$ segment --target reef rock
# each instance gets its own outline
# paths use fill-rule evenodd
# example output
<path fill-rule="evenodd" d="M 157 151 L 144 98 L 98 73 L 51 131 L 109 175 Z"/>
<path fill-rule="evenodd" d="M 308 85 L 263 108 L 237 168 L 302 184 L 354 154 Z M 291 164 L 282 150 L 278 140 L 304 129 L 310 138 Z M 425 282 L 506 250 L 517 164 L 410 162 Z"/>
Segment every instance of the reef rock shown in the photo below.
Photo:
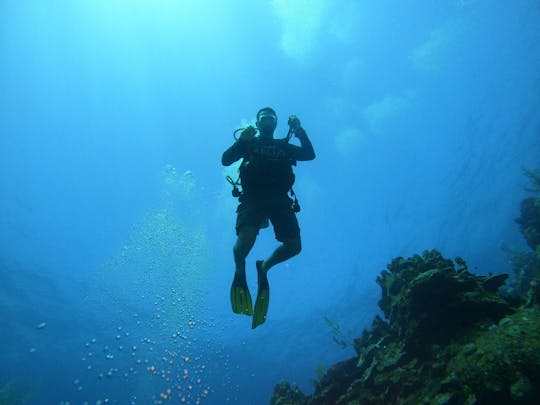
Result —
<path fill-rule="evenodd" d="M 534 251 L 540 246 L 540 199 L 532 197 L 522 200 L 521 207 L 521 216 L 515 220 L 519 225 L 522 233 L 530 248 Z"/>
<path fill-rule="evenodd" d="M 439 252 L 433 250 L 405 259 L 396 257 L 376 280 L 383 290 L 379 305 L 388 321 L 376 316 L 370 329 L 365 331 L 355 342 L 356 357 L 334 365 L 317 384 L 313 395 L 307 396 L 285 382 L 277 385 L 271 404 L 431 404 L 435 405 L 448 404 L 540 404 L 540 308 L 536 305 L 514 305 L 498 292 L 508 275 L 479 276 L 469 273 L 464 259 L 456 258 L 457 270 L 453 261 L 443 258 Z"/>
<path fill-rule="evenodd" d="M 461 266 L 457 272 L 453 262 L 443 258 L 439 252 L 433 250 L 424 253 L 422 256 L 416 255 L 408 259 L 397 258 L 392 261 L 377 279 L 377 283 L 382 287 L 382 296 L 379 305 L 397 336 L 407 344 L 422 345 L 429 343 L 443 343 L 455 336 L 461 335 L 469 328 L 479 323 L 486 322 L 496 323 L 502 317 L 512 312 L 510 305 L 498 292 L 499 287 L 503 285 L 508 276 L 504 274 L 485 277 L 475 275 L 467 271 L 463 260 L 459 259 Z"/>

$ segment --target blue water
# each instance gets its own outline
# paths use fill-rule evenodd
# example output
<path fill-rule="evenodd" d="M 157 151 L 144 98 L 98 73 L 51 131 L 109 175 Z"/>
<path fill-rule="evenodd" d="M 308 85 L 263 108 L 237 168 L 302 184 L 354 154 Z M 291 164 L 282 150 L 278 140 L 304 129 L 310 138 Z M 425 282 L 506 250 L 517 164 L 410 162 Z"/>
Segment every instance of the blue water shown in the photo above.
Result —
<path fill-rule="evenodd" d="M 275 383 L 284 378 L 310 394 L 317 371 L 353 355 L 352 342 L 378 313 L 379 289 L 374 279 L 392 258 L 437 248 L 447 257 L 462 256 L 476 273 L 512 271 L 501 245 L 525 247 L 514 220 L 525 195 L 523 169 L 540 167 L 540 5 L 536 0 L 356 1 L 221 1 L 172 0 L 2 1 L 0 7 L 0 388 L 10 382 L 34 404 L 152 404 L 171 394 L 163 403 L 260 404 L 270 401 Z M 287 115 L 298 114 L 315 147 L 317 160 L 298 163 L 296 189 L 301 205 L 302 253 L 270 271 L 271 301 L 267 323 L 252 331 L 250 318 L 231 313 L 228 292 L 232 280 L 235 206 L 225 175 L 236 173 L 221 166 L 221 153 L 233 143 L 232 130 L 252 121 L 258 108 L 272 105 L 279 115 L 277 136 L 285 136 Z M 264 230 L 248 259 L 248 281 L 253 295 L 256 291 L 255 260 L 267 256 L 276 245 L 272 230 Z M 344 349 L 333 341 L 335 337 L 348 343 Z M 325 316 L 340 328 L 338 333 L 326 322 Z"/>

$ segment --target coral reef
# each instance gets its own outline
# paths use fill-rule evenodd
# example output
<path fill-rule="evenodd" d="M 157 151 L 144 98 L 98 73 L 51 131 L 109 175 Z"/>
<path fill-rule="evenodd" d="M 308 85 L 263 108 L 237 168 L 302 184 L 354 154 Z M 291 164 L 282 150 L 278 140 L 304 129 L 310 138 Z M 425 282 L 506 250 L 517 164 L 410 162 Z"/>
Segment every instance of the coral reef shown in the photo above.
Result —
<path fill-rule="evenodd" d="M 316 383 L 315 393 L 308 397 L 296 388 L 283 381 L 277 385 L 271 403 L 277 404 L 453 404 L 536 403 L 540 395 L 540 307 L 507 298 L 499 292 L 508 275 L 479 276 L 470 273 L 464 260 L 459 258 L 452 262 L 433 249 L 407 259 L 395 258 L 376 280 L 383 290 L 379 305 L 388 321 L 376 316 L 370 329 L 354 342 L 357 356 L 335 365 Z"/>
<path fill-rule="evenodd" d="M 534 253 L 522 251 L 505 246 L 503 248 L 507 253 L 514 270 L 514 275 L 509 284 L 504 289 L 505 293 L 510 296 L 524 299 L 529 302 L 538 301 L 537 297 L 538 291 L 538 286 L 540 278 L 540 246 Z"/>
<path fill-rule="evenodd" d="M 540 299 L 540 187 L 540 168 L 535 171 L 529 170 L 524 170 L 530 181 L 531 186 L 525 188 L 528 191 L 534 193 L 534 196 L 524 199 L 521 204 L 520 215 L 515 221 L 519 226 L 521 232 L 532 252 L 522 251 L 515 249 L 504 247 L 514 268 L 515 273 L 506 291 L 509 295 L 518 296 L 523 296 L 529 304 L 538 303 Z"/>
<path fill-rule="evenodd" d="M 438 251 L 425 252 L 422 256 L 416 255 L 408 259 L 396 258 L 378 278 L 377 283 L 382 287 L 382 296 L 379 305 L 396 336 L 409 346 L 415 346 L 419 351 L 429 343 L 445 343 L 454 337 L 462 334 L 467 328 L 483 322 L 495 322 L 512 311 L 509 304 L 498 292 L 498 288 L 506 281 L 507 275 L 497 275 L 488 277 L 476 276 L 469 272 L 463 259 L 457 258 L 460 267 L 457 272 L 452 261 L 443 258 Z"/>
<path fill-rule="evenodd" d="M 522 233 L 530 248 L 535 252 L 540 244 L 540 199 L 534 197 L 530 197 L 522 201 L 521 206 L 521 215 L 516 220 L 520 227 L 521 233 Z"/>
<path fill-rule="evenodd" d="M 538 168 L 534 170 L 524 168 L 524 174 L 528 177 L 530 184 L 530 185 L 525 187 L 526 190 L 533 193 L 540 194 L 540 168 Z"/>
<path fill-rule="evenodd" d="M 465 261 L 458 257 L 454 261 L 446 259 L 435 249 L 406 259 L 399 257 L 393 260 L 377 279 L 383 295 L 378 303 L 386 319 L 376 316 L 369 330 L 365 330 L 360 338 L 353 341 L 357 356 L 334 365 L 318 381 L 313 395 L 307 396 L 285 382 L 277 384 L 271 403 L 276 405 L 377 404 L 475 405 L 492 404 L 540 404 L 540 171 L 525 170 L 533 186 L 527 190 L 536 194 L 521 203 L 521 215 L 516 221 L 532 253 L 506 248 L 515 271 L 510 283 L 502 288 L 508 278 L 506 274 L 479 276 L 469 272 Z"/>

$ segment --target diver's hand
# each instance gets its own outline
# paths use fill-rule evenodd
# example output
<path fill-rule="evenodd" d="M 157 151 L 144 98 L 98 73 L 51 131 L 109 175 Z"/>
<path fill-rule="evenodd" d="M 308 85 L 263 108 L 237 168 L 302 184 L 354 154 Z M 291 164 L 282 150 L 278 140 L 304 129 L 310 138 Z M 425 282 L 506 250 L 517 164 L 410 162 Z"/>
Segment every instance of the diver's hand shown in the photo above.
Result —
<path fill-rule="evenodd" d="M 257 131 L 256 128 L 250 125 L 251 126 L 246 127 L 241 133 L 239 139 L 239 141 L 243 141 L 242 142 L 251 140 L 254 138 Z"/>
<path fill-rule="evenodd" d="M 293 131 L 295 132 L 299 129 L 301 129 L 301 123 L 298 117 L 294 115 L 290 115 L 288 120 L 288 124 Z"/>

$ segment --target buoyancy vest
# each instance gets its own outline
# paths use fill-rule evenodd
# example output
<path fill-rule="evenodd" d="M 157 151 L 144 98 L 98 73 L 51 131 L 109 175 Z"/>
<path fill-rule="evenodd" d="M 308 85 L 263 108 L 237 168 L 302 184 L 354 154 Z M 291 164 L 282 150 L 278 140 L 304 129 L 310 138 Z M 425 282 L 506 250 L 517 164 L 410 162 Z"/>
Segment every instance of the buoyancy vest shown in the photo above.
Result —
<path fill-rule="evenodd" d="M 279 139 L 263 140 L 258 138 L 253 140 L 249 150 L 240 167 L 240 177 L 242 188 L 244 193 L 250 193 L 254 192 L 259 193 L 287 193 L 291 188 L 295 181 L 295 177 L 292 167 L 297 162 L 289 156 L 288 143 L 286 139 Z"/>

